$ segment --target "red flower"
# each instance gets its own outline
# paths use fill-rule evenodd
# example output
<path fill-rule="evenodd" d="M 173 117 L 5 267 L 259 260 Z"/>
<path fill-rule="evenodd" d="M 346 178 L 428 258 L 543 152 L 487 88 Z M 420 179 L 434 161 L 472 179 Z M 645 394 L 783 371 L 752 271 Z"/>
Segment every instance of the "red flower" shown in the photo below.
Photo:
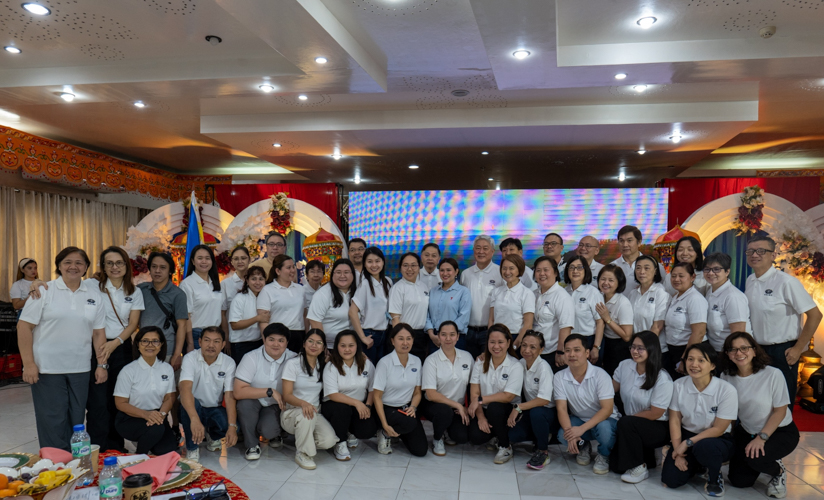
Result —
<path fill-rule="evenodd" d="M 148 263 L 146 259 L 139 255 L 134 259 L 130 259 L 132 268 L 132 273 L 135 277 L 145 272 L 148 272 Z"/>

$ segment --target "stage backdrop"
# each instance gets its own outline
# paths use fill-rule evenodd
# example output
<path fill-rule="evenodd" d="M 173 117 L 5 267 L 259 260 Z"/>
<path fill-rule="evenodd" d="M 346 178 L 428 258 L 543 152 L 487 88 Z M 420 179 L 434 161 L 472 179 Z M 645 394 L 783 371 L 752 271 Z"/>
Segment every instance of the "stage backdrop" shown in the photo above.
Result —
<path fill-rule="evenodd" d="M 215 185 L 216 198 L 221 208 L 235 216 L 250 205 L 268 198 L 273 194 L 281 192 L 289 193 L 289 197 L 309 203 L 326 213 L 336 224 L 341 225 L 339 213 L 337 186 L 333 183 L 309 183 L 305 184 L 249 184 Z"/>
<path fill-rule="evenodd" d="M 589 234 L 603 241 L 616 239 L 618 229 L 627 224 L 637 225 L 648 243 L 667 230 L 668 190 L 663 188 L 636 189 L 544 190 L 518 190 L 351 192 L 349 196 L 349 236 L 365 238 L 368 245 L 377 245 L 387 254 L 389 274 L 397 275 L 397 259 L 405 252 L 419 252 L 423 244 L 430 241 L 440 243 L 443 255 L 458 259 L 461 269 L 465 269 L 473 264 L 472 241 L 480 234 L 490 234 L 497 246 L 503 238 L 511 236 L 520 238 L 524 245 L 524 257 L 529 263 L 542 254 L 543 237 L 549 232 L 557 232 L 564 238 L 565 252 L 574 249 L 579 239 Z M 501 260 L 498 253 L 494 262 Z"/>

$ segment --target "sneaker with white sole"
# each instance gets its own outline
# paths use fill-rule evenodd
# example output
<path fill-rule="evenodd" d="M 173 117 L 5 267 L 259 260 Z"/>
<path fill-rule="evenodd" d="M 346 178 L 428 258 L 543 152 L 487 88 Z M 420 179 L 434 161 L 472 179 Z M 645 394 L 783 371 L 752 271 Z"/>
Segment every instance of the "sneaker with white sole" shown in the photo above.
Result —
<path fill-rule="evenodd" d="M 550 463 L 550 458 L 547 450 L 536 450 L 530 459 L 527 463 L 527 467 L 534 470 L 541 470 Z"/>
<path fill-rule="evenodd" d="M 621 475 L 621 480 L 625 482 L 635 484 L 645 480 L 649 478 L 649 472 L 645 463 L 640 465 L 626 471 L 625 473 Z"/>
<path fill-rule="evenodd" d="M 507 462 L 512 459 L 513 455 L 513 450 L 511 446 L 505 447 L 499 447 L 493 462 L 496 464 L 503 464 Z"/>
<path fill-rule="evenodd" d="M 359 445 L 359 441 L 357 437 L 350 433 L 349 433 L 347 437 L 346 443 L 349 448 L 355 448 Z"/>
<path fill-rule="evenodd" d="M 493 437 L 489 442 L 487 442 L 485 446 L 486 446 L 487 450 L 492 451 L 497 451 L 499 447 L 498 446 L 498 439 L 497 437 Z"/>
<path fill-rule="evenodd" d="M 705 492 L 708 496 L 719 497 L 724 496 L 724 479 L 719 471 L 718 477 L 716 482 L 707 481 L 704 488 Z"/>
<path fill-rule="evenodd" d="M 385 433 L 381 430 L 379 430 L 377 435 L 378 447 L 378 453 L 386 455 L 392 453 L 391 441 L 389 437 L 385 435 Z"/>
<path fill-rule="evenodd" d="M 593 472 L 596 474 L 607 474 L 609 471 L 609 457 L 599 454 L 596 455 L 595 462 L 593 468 Z"/>
<path fill-rule="evenodd" d="M 446 431 L 443 438 L 444 442 L 447 446 L 456 446 L 457 442 L 451 438 L 450 437 Z"/>
<path fill-rule="evenodd" d="M 347 461 L 351 460 L 351 456 L 346 441 L 341 441 L 336 444 L 334 448 L 334 452 L 335 458 L 339 461 Z"/>
<path fill-rule="evenodd" d="M 316 469 L 316 465 L 313 458 L 302 452 L 298 451 L 295 456 L 295 462 L 302 468 L 308 470 L 312 470 Z"/>
<path fill-rule="evenodd" d="M 439 456 L 446 456 L 445 446 L 443 438 L 438 440 L 433 440 L 433 444 L 432 449 L 434 455 Z"/>
<path fill-rule="evenodd" d="M 187 450 L 187 459 L 195 461 L 199 461 L 200 456 L 199 452 L 199 448 L 197 448 L 193 450 Z"/>
<path fill-rule="evenodd" d="M 260 446 L 256 446 L 246 450 L 245 455 L 246 460 L 257 460 L 259 459 L 261 455 L 261 451 Z"/>
<path fill-rule="evenodd" d="M 279 449 L 283 447 L 283 439 L 281 436 L 277 436 L 273 438 L 272 438 L 268 443 L 271 448 L 275 449 Z"/>
<path fill-rule="evenodd" d="M 787 473 L 782 460 L 777 460 L 782 472 L 777 476 L 773 477 L 768 484 L 766 492 L 768 497 L 777 498 L 782 498 L 786 497 L 787 493 L 786 483 L 787 479 Z"/>
<path fill-rule="evenodd" d="M 222 445 L 221 440 L 214 440 L 212 441 L 211 441 L 207 444 L 206 449 L 211 452 L 219 451 L 221 449 Z"/>
<path fill-rule="evenodd" d="M 591 444 L 589 441 L 585 441 L 583 445 L 578 446 L 579 451 L 576 457 L 576 462 L 580 465 L 585 466 L 590 464 L 591 460 Z"/>

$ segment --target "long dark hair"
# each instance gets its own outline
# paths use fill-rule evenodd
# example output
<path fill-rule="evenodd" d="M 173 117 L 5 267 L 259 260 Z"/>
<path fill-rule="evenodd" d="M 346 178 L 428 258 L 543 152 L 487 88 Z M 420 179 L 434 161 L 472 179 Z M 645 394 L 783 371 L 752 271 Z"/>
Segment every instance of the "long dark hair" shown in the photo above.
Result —
<path fill-rule="evenodd" d="M 121 247 L 115 246 L 110 246 L 101 252 L 99 262 L 100 269 L 97 274 L 100 291 L 106 293 L 105 285 L 108 279 L 105 269 L 105 263 L 104 259 L 107 253 L 116 253 L 122 258 L 125 264 L 125 272 L 122 285 L 126 296 L 132 295 L 135 290 L 135 286 L 133 282 L 133 277 L 131 261 L 127 253 Z"/>
<path fill-rule="evenodd" d="M 645 362 L 645 380 L 641 387 L 642 390 L 652 390 L 662 369 L 662 353 L 659 338 L 653 331 L 645 330 L 646 331 L 637 332 L 633 334 L 630 340 L 630 347 L 636 338 L 641 340 L 647 353 L 647 358 Z"/>
<path fill-rule="evenodd" d="M 309 365 L 304 343 L 313 335 L 317 335 L 325 345 L 326 341 L 325 333 L 320 329 L 312 328 L 304 334 L 299 354 L 301 367 L 304 372 L 311 377 L 313 371 Z M 325 366 L 326 357 L 324 352 L 317 356 L 316 365 L 319 375 L 319 381 L 323 382 L 323 371 Z"/>
<path fill-rule="evenodd" d="M 208 272 L 208 275 L 212 283 L 213 291 L 217 292 L 221 290 L 219 275 L 213 250 L 208 246 L 204 244 L 195 246 L 192 251 L 189 260 L 187 277 L 195 272 L 195 265 L 194 260 L 197 253 L 202 249 L 207 251 L 211 261 L 211 266 Z"/>
<path fill-rule="evenodd" d="M 33 263 L 37 266 L 37 262 L 33 259 L 29 258 L 23 258 L 18 265 L 18 267 L 15 281 L 21 280 L 25 278 L 25 274 L 23 273 L 23 269 L 30 264 Z M 35 279 L 39 279 L 39 273 L 36 273 Z M 24 261 L 26 261 L 24 266 L 19 265 Z"/>
<path fill-rule="evenodd" d="M 509 343 L 507 353 L 513 357 L 517 356 L 512 343 L 513 341 L 511 333 L 508 327 L 504 324 L 496 323 L 491 326 L 488 330 L 487 341 L 493 332 L 501 332 Z M 484 353 L 483 372 L 487 373 L 491 362 L 492 356 L 488 346 L 488 341 L 484 348 Z"/>
<path fill-rule="evenodd" d="M 166 338 L 162 330 L 157 326 L 152 325 L 141 328 L 135 335 L 132 347 L 133 351 L 133 359 L 137 359 L 141 357 L 139 350 L 139 345 L 144 336 L 148 333 L 156 333 L 161 341 L 161 346 L 157 358 L 159 360 L 165 362 L 167 351 L 167 343 Z"/>
<path fill-rule="evenodd" d="M 355 269 L 353 263 L 347 258 L 342 258 L 335 261 L 332 266 L 330 273 L 331 278 L 329 284 L 333 298 L 333 307 L 340 307 L 343 303 L 343 295 L 334 283 L 334 273 L 337 268 L 342 265 L 347 265 L 350 269 L 353 278 L 349 290 L 350 304 L 351 302 L 351 297 L 353 297 L 356 291 L 357 283 Z"/>
<path fill-rule="evenodd" d="M 677 241 L 673 254 L 673 266 L 679 263 L 677 255 L 677 251 L 681 243 L 685 241 L 689 242 L 696 254 L 696 257 L 693 268 L 697 271 L 703 270 L 703 254 L 700 242 L 695 238 L 691 236 L 684 236 Z"/>
<path fill-rule="evenodd" d="M 732 348 L 732 341 L 739 339 L 743 339 L 754 349 L 755 355 L 751 363 L 754 374 L 771 364 L 771 358 L 749 333 L 743 332 L 733 332 L 725 340 L 722 350 L 723 356 L 720 356 L 719 365 L 719 370 L 732 376 L 738 375 L 738 368 L 736 364 L 729 359 L 728 351 Z"/>
<path fill-rule="evenodd" d="M 330 361 L 335 367 L 341 376 L 345 376 L 344 367 L 344 361 L 339 352 L 338 347 L 343 337 L 351 336 L 355 342 L 356 348 L 357 349 L 354 357 L 354 361 L 357 366 L 359 376 L 364 372 L 367 357 L 363 352 L 361 343 L 359 340 L 355 331 L 350 329 L 346 330 L 343 330 L 336 335 L 330 357 Z"/>
<path fill-rule="evenodd" d="M 262 276 L 266 281 L 266 272 L 260 265 L 255 265 L 248 268 L 244 277 L 242 288 L 240 289 L 240 293 L 247 294 L 249 290 L 248 281 L 253 275 L 258 274 Z"/>
<path fill-rule="evenodd" d="M 580 261 L 584 269 L 584 278 L 582 284 L 592 284 L 592 272 L 590 267 L 586 260 L 580 256 L 576 255 L 568 261 L 564 270 L 564 283 L 571 283 L 569 272 L 569 268 L 575 261 Z"/>
<path fill-rule="evenodd" d="M 379 274 L 379 280 L 382 284 L 384 295 L 388 297 L 390 284 L 385 275 L 386 269 L 386 260 L 382 251 L 377 246 L 373 246 L 366 248 L 363 257 L 364 266 L 361 272 L 363 277 L 368 283 L 372 296 L 375 297 L 375 292 L 370 273 L 366 269 L 365 264 L 367 257 L 374 255 L 381 259 L 383 266 Z"/>

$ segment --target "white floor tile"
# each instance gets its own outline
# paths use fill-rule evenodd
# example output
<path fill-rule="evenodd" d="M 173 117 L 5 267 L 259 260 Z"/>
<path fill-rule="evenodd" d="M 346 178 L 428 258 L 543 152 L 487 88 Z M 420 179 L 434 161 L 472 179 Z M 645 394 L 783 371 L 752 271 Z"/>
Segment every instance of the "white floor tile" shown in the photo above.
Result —
<path fill-rule="evenodd" d="M 345 486 L 387 488 L 394 488 L 396 492 L 400 487 L 406 472 L 406 468 L 397 467 L 375 466 L 359 461 L 347 477 L 343 484 Z"/>
<path fill-rule="evenodd" d="M 402 487 L 399 492 L 396 500 L 420 500 L 424 499 L 429 500 L 459 500 L 459 494 L 456 490 L 455 492 L 447 491 L 421 490 L 407 490 Z"/>
<path fill-rule="evenodd" d="M 256 480 L 243 478 L 234 481 L 247 495 L 252 500 L 269 500 L 281 487 L 285 483 L 260 479 Z"/>
<path fill-rule="evenodd" d="M 487 470 L 477 471 L 463 469 L 461 474 L 460 489 L 461 492 L 469 492 L 505 495 L 518 492 L 518 483 L 516 474 L 512 471 L 491 471 Z"/>
<path fill-rule="evenodd" d="M 626 500 L 641 500 L 642 496 L 634 485 L 620 481 L 620 477 L 616 475 L 606 476 L 573 476 L 582 498 L 593 499 Z"/>
<path fill-rule="evenodd" d="M 498 494 L 488 493 L 466 492 L 462 491 L 459 495 L 459 500 L 520 500 L 520 496 L 516 494 Z"/>
<path fill-rule="evenodd" d="M 286 482 L 270 500 L 293 500 L 297 499 L 304 500 L 332 500 L 340 489 L 338 485 L 296 483 Z"/>
<path fill-rule="evenodd" d="M 536 474 L 526 473 L 518 473 L 517 476 L 519 491 L 522 496 L 526 495 L 537 496 L 550 495 L 564 497 L 580 497 L 580 493 L 573 477 L 568 474 L 556 474 L 540 473 Z"/>
<path fill-rule="evenodd" d="M 336 500 L 361 500 L 365 499 L 374 500 L 394 500 L 397 496 L 398 492 L 397 488 L 381 488 L 358 486 L 349 486 L 345 485 L 340 487 L 337 494 L 334 498 Z"/>
<path fill-rule="evenodd" d="M 461 471 L 432 469 L 426 468 L 420 468 L 418 469 L 407 469 L 405 476 L 401 485 L 401 489 L 412 490 L 425 490 L 449 491 L 459 492 Z"/>
<path fill-rule="evenodd" d="M 288 462 L 276 460 L 260 460 L 249 462 L 246 466 L 233 476 L 232 480 L 236 482 L 237 479 L 268 480 L 282 482 L 286 482 L 290 477 L 298 468 L 296 462 Z"/>
<path fill-rule="evenodd" d="M 322 484 L 339 485 L 343 484 L 347 477 L 354 467 L 354 463 L 348 462 L 338 462 L 336 463 L 328 463 L 318 464 L 317 470 L 306 470 L 299 468 L 293 473 L 287 482 L 290 483 L 305 483 Z"/>

